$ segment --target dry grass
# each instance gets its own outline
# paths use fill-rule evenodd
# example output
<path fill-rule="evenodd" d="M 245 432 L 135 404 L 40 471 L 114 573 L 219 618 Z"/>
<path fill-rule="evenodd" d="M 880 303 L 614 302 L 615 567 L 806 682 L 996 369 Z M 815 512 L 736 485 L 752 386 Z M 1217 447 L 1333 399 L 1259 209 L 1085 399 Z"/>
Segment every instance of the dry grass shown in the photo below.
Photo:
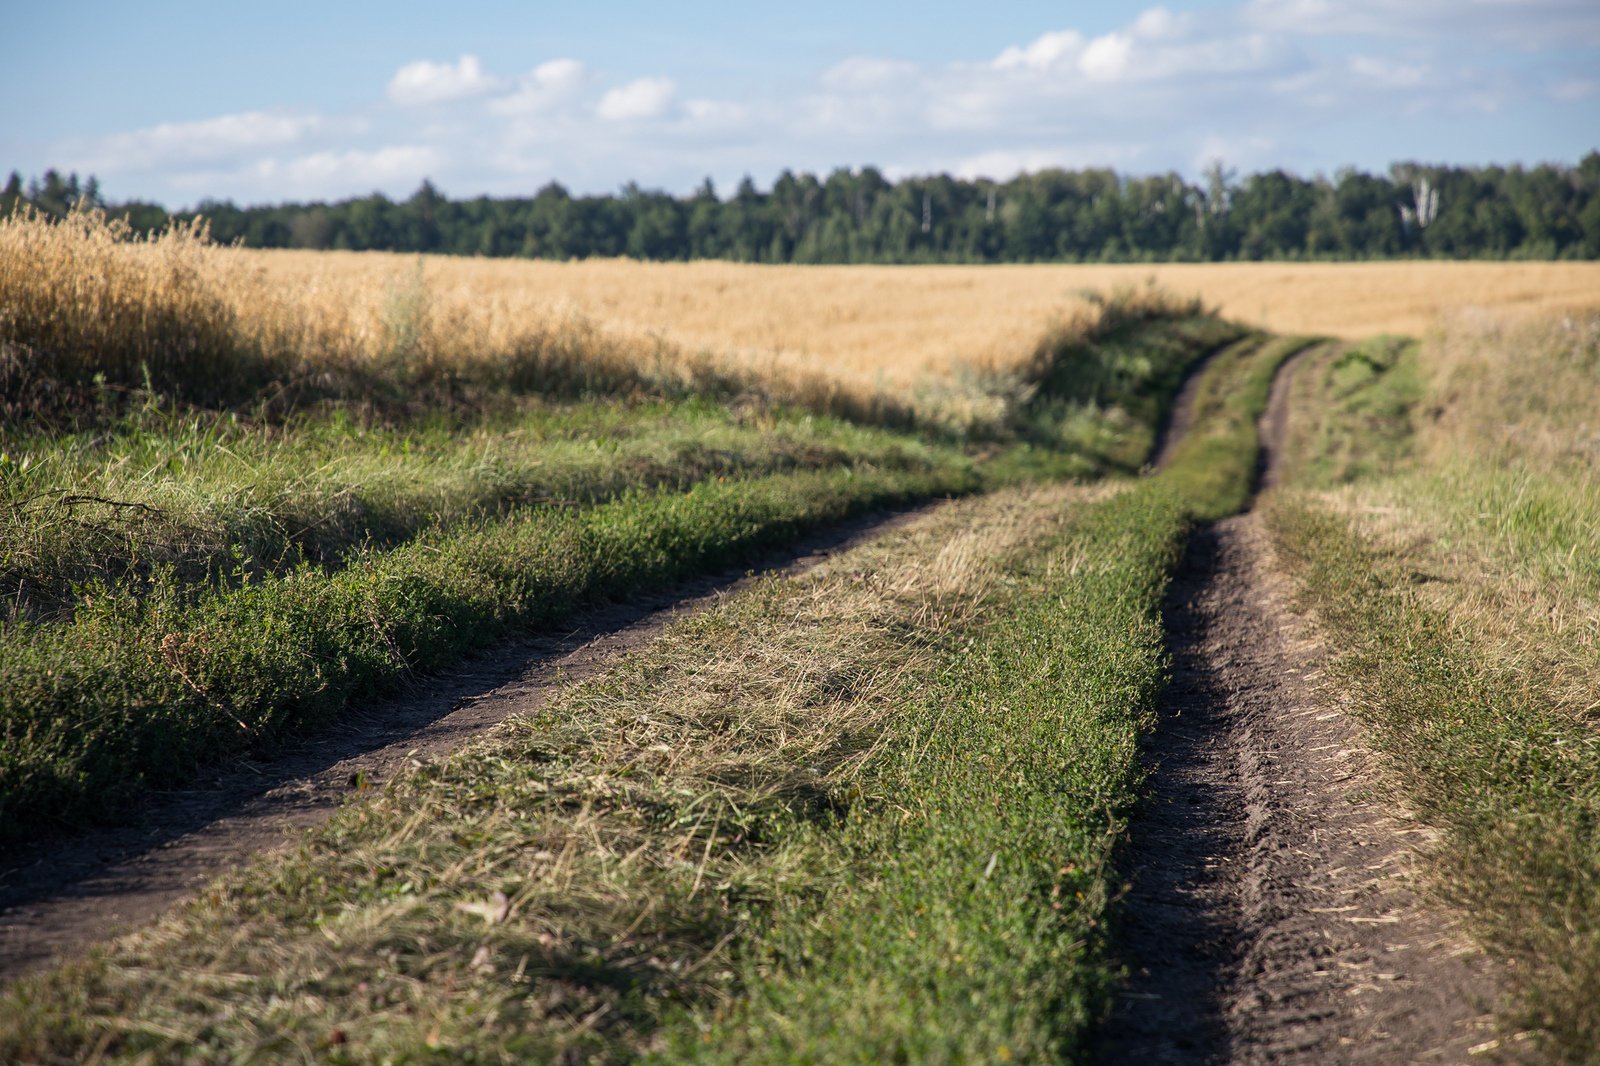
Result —
<path fill-rule="evenodd" d="M 1072 511 L 1102 490 L 1060 487 L 999 493 L 942 506 L 891 535 L 856 548 L 797 580 L 774 578 L 670 628 L 655 646 L 473 748 L 404 778 L 340 815 L 296 854 L 263 861 L 88 963 L 17 985 L 0 1005 L 0 1052 L 33 1061 L 71 1060 L 96 1047 L 114 1058 L 198 1061 L 393 1060 L 430 1048 L 543 1062 L 630 1059 L 676 1000 L 718 995 L 731 981 L 729 943 L 751 921 L 754 902 L 794 888 L 804 842 L 768 835 L 808 813 L 825 822 L 860 798 L 860 769 L 914 684 L 929 684 L 940 654 L 1007 585 L 1006 560 L 1057 535 Z"/>
<path fill-rule="evenodd" d="M 26 421 L 56 397 L 56 408 L 77 409 L 93 389 L 125 390 L 143 385 L 201 404 L 263 403 L 289 409 L 309 397 L 413 407 L 518 393 L 564 396 L 640 392 L 757 397 L 868 422 L 900 424 L 913 417 L 908 401 L 816 366 L 758 367 L 715 353 L 688 350 L 663 337 L 604 327 L 566 303 L 531 296 L 526 286 L 489 286 L 472 276 L 470 261 L 378 257 L 278 258 L 209 243 L 203 227 L 176 226 L 145 240 L 97 212 L 79 211 L 58 224 L 28 211 L 0 219 L 0 415 Z"/>
<path fill-rule="evenodd" d="M 430 257 L 425 267 L 430 287 L 453 301 L 491 301 L 513 317 L 574 312 L 635 338 L 661 337 L 684 349 L 729 353 L 756 367 L 824 367 L 847 380 L 905 388 L 930 377 L 964 374 L 969 366 L 1010 368 L 1029 358 L 1041 331 L 1084 307 L 1083 293 L 1141 286 L 1148 280 L 1181 297 L 1197 296 L 1226 316 L 1280 333 L 1357 337 L 1386 332 L 1421 335 L 1443 314 L 1464 307 L 1547 310 L 1600 302 L 1600 263 L 1468 263 L 1072 265 L 922 266 L 764 266 L 717 262 L 646 263 L 629 260 L 593 260 L 570 263 Z M 287 286 L 312 277 L 324 292 L 342 290 L 364 300 L 413 266 L 415 258 L 379 253 L 252 251 L 248 256 L 265 275 Z"/>
<path fill-rule="evenodd" d="M 114 385 L 137 384 L 147 366 L 159 387 L 170 380 L 223 396 L 274 381 L 359 395 L 386 387 L 404 396 L 472 388 L 548 392 L 673 388 L 728 393 L 747 391 L 825 412 L 891 422 L 911 415 L 959 425 L 994 422 L 1006 402 L 1006 383 L 1037 359 L 1041 339 L 1093 316 L 1085 294 L 1156 285 L 1182 299 L 1196 297 L 1229 317 L 1284 333 L 1351 335 L 1424 332 L 1440 315 L 1468 307 L 1548 311 L 1598 300 L 1600 263 L 1447 263 L 917 267 L 781 267 L 705 262 L 666 265 L 613 259 L 566 263 L 349 253 L 227 249 L 206 244 L 202 229 L 178 228 L 145 242 L 89 213 L 57 226 L 25 214 L 0 220 L 0 342 L 0 394 L 27 388 L 26 353 L 44 353 L 58 376 L 105 374 Z"/>
<path fill-rule="evenodd" d="M 1365 479 L 1323 494 L 1319 499 L 1385 551 L 1407 560 L 1421 601 L 1451 617 L 1457 629 L 1503 662 L 1541 677 L 1563 706 L 1580 715 L 1600 711 L 1600 573 L 1593 564 L 1600 555 L 1600 313 L 1561 315 L 1532 320 L 1483 311 L 1450 316 L 1413 354 L 1416 393 L 1411 456 L 1386 477 Z"/>

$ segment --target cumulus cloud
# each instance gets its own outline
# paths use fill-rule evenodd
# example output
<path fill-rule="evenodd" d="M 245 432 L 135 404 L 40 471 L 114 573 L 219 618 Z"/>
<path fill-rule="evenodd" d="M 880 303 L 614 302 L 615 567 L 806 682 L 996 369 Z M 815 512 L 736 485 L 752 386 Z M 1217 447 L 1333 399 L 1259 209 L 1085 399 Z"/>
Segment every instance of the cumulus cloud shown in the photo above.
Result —
<path fill-rule="evenodd" d="M 399 68 L 388 84 L 387 93 L 390 100 L 400 105 L 419 105 L 439 103 L 482 95 L 495 90 L 499 83 L 483 71 L 479 58 L 474 55 L 464 53 L 455 64 L 419 60 Z"/>
<path fill-rule="evenodd" d="M 1085 77 L 1092 81 L 1103 82 L 1120 80 L 1128 70 L 1133 51 L 1132 39 L 1124 34 L 1112 33 L 1095 38 L 1085 47 L 1079 60 L 1079 67 Z"/>
<path fill-rule="evenodd" d="M 514 91 L 491 102 L 489 106 L 493 113 L 505 115 L 532 114 L 549 110 L 572 98 L 589 80 L 589 71 L 579 60 L 568 58 L 557 58 L 538 65 L 520 79 Z"/>
<path fill-rule="evenodd" d="M 669 78 L 645 77 L 608 90 L 600 99 L 596 112 L 600 117 L 609 121 L 631 121 L 658 117 L 666 112 L 676 92 L 676 83 Z"/>
<path fill-rule="evenodd" d="M 1081 53 L 1085 40 L 1077 30 L 1067 30 L 1047 32 L 1025 46 L 1009 46 L 992 62 L 995 67 L 1002 70 L 1024 68 L 1036 70 L 1047 70 L 1072 60 Z"/>

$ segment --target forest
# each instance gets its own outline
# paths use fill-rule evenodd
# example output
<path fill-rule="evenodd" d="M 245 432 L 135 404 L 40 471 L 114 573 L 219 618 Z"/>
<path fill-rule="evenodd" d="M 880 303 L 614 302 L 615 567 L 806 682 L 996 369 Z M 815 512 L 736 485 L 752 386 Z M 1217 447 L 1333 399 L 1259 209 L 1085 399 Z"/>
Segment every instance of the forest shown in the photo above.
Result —
<path fill-rule="evenodd" d="M 158 231 L 170 221 L 205 217 L 215 240 L 252 247 L 366 250 L 556 259 L 623 256 L 656 261 L 707 259 L 771 263 L 931 263 L 1442 259 L 1600 259 L 1600 151 L 1591 151 L 1576 165 L 1461 167 L 1396 162 L 1385 175 L 1350 169 L 1308 179 L 1278 169 L 1242 176 L 1218 163 L 1194 183 L 1175 173 L 1134 178 L 1109 169 L 1043 170 L 1002 182 L 937 175 L 891 180 L 876 168 L 836 169 L 825 177 L 784 170 L 764 192 L 747 176 L 730 196 L 721 196 L 709 178 L 689 197 L 627 184 L 613 195 L 575 195 L 553 181 L 531 196 L 449 199 L 429 180 L 403 201 L 378 193 L 341 201 L 248 206 L 209 199 L 176 214 L 150 202 L 106 200 L 98 180 L 51 170 L 26 182 L 14 170 L 0 193 L 0 216 L 25 203 L 58 217 L 83 198 L 142 231 Z"/>

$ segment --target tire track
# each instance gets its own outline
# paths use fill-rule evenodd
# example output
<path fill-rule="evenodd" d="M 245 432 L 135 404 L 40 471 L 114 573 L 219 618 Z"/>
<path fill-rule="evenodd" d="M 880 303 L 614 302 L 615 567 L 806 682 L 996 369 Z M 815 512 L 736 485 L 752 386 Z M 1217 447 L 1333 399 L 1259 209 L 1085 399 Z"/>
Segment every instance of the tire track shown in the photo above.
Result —
<path fill-rule="evenodd" d="M 660 633 L 672 620 L 704 609 L 754 580 L 740 569 L 685 583 L 670 593 L 603 608 L 580 618 L 567 636 L 517 641 L 450 671 L 416 681 L 408 693 L 337 721 L 316 735 L 291 742 L 271 760 L 239 761 L 196 780 L 190 787 L 154 796 L 128 825 L 103 828 L 69 837 L 47 837 L 0 862 L 0 979 L 14 978 L 148 922 L 225 871 L 263 853 L 290 845 L 306 830 L 325 821 L 345 802 L 411 763 L 450 754 L 512 715 L 532 712 L 563 686 L 596 673 Z M 808 536 L 759 560 L 761 570 L 802 573 L 841 551 L 901 526 L 936 505 L 908 511 L 874 515 Z"/>
<path fill-rule="evenodd" d="M 1124 901 L 1124 955 L 1133 973 L 1103 1033 L 1099 1056 L 1106 1062 L 1368 1063 L 1459 1062 L 1490 1045 L 1497 983 L 1486 960 L 1461 935 L 1449 917 L 1428 907 L 1416 888 L 1415 863 L 1429 833 L 1399 810 L 1351 721 L 1320 681 L 1323 654 L 1304 622 L 1293 614 L 1257 516 L 1246 513 L 1197 532 L 1169 595 L 1165 620 L 1174 658 L 1173 675 L 1159 727 L 1148 744 L 1152 790 L 1129 832 L 1131 887 Z M 1309 351 L 1280 371 L 1262 425 L 1266 486 L 1278 481 L 1290 377 Z"/>

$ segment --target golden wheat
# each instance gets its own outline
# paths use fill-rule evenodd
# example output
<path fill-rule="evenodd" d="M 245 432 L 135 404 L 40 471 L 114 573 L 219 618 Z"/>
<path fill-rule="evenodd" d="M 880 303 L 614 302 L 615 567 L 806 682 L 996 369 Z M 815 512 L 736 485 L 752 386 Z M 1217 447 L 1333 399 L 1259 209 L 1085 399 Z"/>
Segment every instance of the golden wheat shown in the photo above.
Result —
<path fill-rule="evenodd" d="M 763 365 L 824 365 L 843 376 L 901 384 L 975 364 L 1009 366 L 1028 358 L 1043 328 L 1083 307 L 1083 293 L 1141 286 L 1148 280 L 1181 297 L 1197 296 L 1229 317 L 1276 331 L 1356 337 L 1388 332 L 1422 334 L 1444 313 L 1467 307 L 1549 310 L 1600 303 L 1600 263 L 1405 262 L 1362 264 L 1246 264 L 919 266 L 767 266 L 718 262 L 646 263 L 629 260 L 593 260 L 569 263 L 429 257 L 424 263 L 430 291 L 448 294 L 449 303 L 493 300 L 500 314 L 529 315 L 575 312 L 635 337 L 661 337 L 686 348 L 726 353 Z M 386 279 L 404 275 L 416 259 L 387 253 L 247 252 L 265 275 L 289 285 L 304 277 L 367 302 L 382 291 Z"/>
<path fill-rule="evenodd" d="M 123 381 L 145 366 L 223 385 L 228 375 L 311 376 L 342 370 L 403 367 L 408 381 L 473 372 L 484 378 L 565 373 L 588 381 L 746 382 L 777 398 L 840 414 L 903 407 L 966 421 L 991 417 L 992 396 L 974 383 L 980 372 L 1016 371 L 1033 358 L 1042 336 L 1084 314 L 1086 293 L 1155 284 L 1180 297 L 1196 296 L 1231 317 L 1278 331 L 1356 336 L 1382 332 L 1423 333 L 1445 314 L 1472 307 L 1542 310 L 1600 303 L 1600 263 L 1185 264 L 1144 266 L 915 266 L 806 267 L 595 260 L 571 263 L 221 248 L 205 243 L 203 227 L 178 227 L 145 241 L 89 212 L 58 226 L 26 213 L 0 221 L 0 338 L 49 352 L 59 363 L 118 369 Z"/>

